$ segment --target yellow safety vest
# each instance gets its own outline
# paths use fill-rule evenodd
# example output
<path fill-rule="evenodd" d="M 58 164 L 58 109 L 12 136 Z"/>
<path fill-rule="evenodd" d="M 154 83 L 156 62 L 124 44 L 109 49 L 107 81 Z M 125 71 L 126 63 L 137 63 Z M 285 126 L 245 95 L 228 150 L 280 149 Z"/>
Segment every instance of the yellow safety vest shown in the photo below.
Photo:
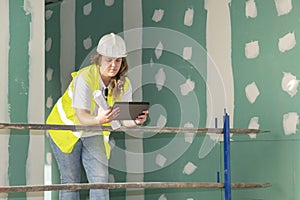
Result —
<path fill-rule="evenodd" d="M 72 106 L 73 93 L 74 89 L 74 78 L 80 74 L 88 84 L 91 90 L 93 95 L 93 92 L 100 89 L 100 78 L 99 67 L 96 65 L 91 65 L 82 69 L 77 72 L 72 72 L 72 77 L 73 79 L 65 92 L 62 96 L 57 102 L 54 106 L 46 121 L 47 124 L 76 125 L 81 125 L 76 115 L 76 111 Z M 65 130 L 48 130 L 49 134 L 53 140 L 56 145 L 60 148 L 62 152 L 67 153 L 71 153 L 77 141 L 78 141 L 82 134 L 81 132 L 76 132 Z M 101 131 L 104 137 L 104 144 L 107 158 L 110 159 L 110 146 L 107 139 L 110 133 L 109 131 Z M 112 97 L 112 89 L 110 89 L 108 94 L 107 101 L 108 105 L 111 106 L 115 103 Z M 96 106 L 96 102 L 94 100 L 93 96 L 91 98 L 90 113 L 93 114 Z M 129 78 L 125 77 L 124 92 L 127 90 L 130 83 Z M 102 126 L 108 126 L 111 124 L 107 123 Z M 117 99 L 118 102 L 121 99 Z"/>

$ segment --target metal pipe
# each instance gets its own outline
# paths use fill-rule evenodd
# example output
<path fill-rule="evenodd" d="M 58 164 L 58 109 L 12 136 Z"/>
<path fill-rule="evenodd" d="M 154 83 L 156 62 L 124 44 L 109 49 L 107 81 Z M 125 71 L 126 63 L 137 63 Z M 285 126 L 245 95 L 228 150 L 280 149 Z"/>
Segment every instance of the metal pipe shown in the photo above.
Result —
<path fill-rule="evenodd" d="M 225 112 L 224 119 L 224 141 L 224 180 L 225 196 L 225 200 L 231 200 L 231 180 L 230 161 L 230 124 L 229 115 L 226 113 Z"/>

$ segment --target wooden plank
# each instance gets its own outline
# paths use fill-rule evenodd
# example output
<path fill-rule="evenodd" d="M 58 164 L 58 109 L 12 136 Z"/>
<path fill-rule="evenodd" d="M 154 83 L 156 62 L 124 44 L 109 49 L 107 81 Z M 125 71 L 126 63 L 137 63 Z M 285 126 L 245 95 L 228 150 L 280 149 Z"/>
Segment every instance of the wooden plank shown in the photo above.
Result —
<path fill-rule="evenodd" d="M 122 127 L 113 131 L 111 127 L 99 126 L 66 125 L 48 124 L 36 124 L 14 123 L 0 123 L 0 129 L 9 129 L 24 130 L 28 129 L 33 130 L 60 130 L 83 131 L 110 131 L 133 132 L 145 132 L 168 133 L 218 133 L 223 134 L 223 128 L 192 128 L 178 127 L 166 127 L 160 128 L 162 127 L 145 126 L 129 127 L 131 128 L 126 127 Z M 265 133 L 270 131 L 259 130 L 257 129 L 243 129 L 231 128 L 230 133 L 246 134 L 253 133 L 255 134 L 260 133 Z"/>
<path fill-rule="evenodd" d="M 136 188 L 224 188 L 224 183 L 206 182 L 128 182 L 122 183 L 97 183 L 91 184 L 87 183 L 69 184 L 63 184 L 43 185 L 39 185 L 17 186 L 0 186 L 0 193 L 26 192 L 54 191 L 57 190 L 76 190 L 99 189 L 113 189 Z M 232 188 L 262 188 L 269 187 L 272 185 L 269 183 L 231 183 Z"/>

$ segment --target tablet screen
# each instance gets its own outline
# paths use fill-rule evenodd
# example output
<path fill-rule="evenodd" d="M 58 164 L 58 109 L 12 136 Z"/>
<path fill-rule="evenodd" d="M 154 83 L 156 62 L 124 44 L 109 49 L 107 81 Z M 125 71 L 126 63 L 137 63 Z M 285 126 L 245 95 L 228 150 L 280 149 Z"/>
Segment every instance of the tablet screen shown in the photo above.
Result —
<path fill-rule="evenodd" d="M 115 102 L 113 106 L 113 108 L 118 107 L 120 107 L 120 111 L 119 115 L 114 119 L 118 120 L 135 120 L 138 115 L 143 114 L 141 113 L 145 110 L 148 110 L 149 104 L 149 102 Z"/>

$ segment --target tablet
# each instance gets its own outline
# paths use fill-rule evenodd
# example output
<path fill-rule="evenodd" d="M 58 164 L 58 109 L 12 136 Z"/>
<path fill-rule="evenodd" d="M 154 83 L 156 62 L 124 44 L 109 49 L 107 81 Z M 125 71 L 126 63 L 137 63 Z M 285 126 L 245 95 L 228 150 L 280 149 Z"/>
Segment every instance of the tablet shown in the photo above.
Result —
<path fill-rule="evenodd" d="M 148 110 L 149 104 L 149 102 L 115 102 L 113 106 L 113 108 L 119 107 L 120 108 L 120 112 L 118 116 L 114 119 L 119 120 L 135 120 L 138 115 L 143 114 L 141 113 L 145 110 Z"/>

